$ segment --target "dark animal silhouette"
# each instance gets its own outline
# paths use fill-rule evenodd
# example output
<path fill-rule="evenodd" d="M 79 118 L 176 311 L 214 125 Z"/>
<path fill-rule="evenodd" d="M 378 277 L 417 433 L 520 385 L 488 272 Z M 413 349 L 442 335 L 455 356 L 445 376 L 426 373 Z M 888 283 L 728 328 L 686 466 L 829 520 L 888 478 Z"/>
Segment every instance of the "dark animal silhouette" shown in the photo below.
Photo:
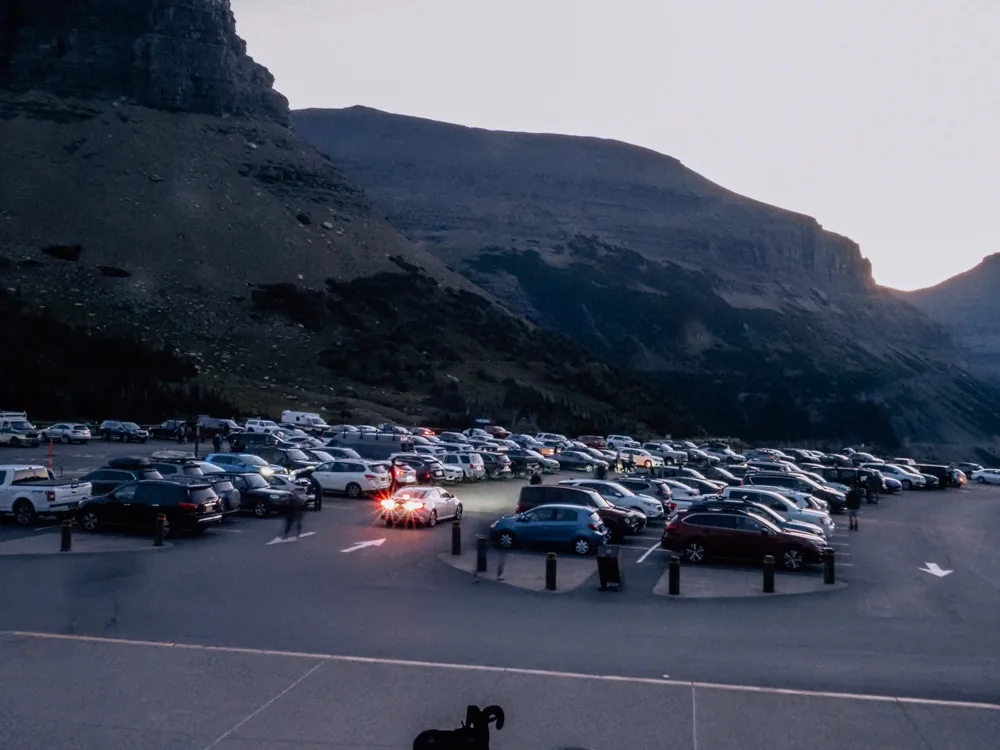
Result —
<path fill-rule="evenodd" d="M 502 730 L 504 723 L 504 711 L 498 706 L 489 706 L 481 710 L 476 706 L 468 706 L 466 718 L 461 727 L 454 730 L 427 730 L 418 735 L 413 744 L 413 750 L 489 750 L 489 724 L 495 722 L 497 730 Z"/>

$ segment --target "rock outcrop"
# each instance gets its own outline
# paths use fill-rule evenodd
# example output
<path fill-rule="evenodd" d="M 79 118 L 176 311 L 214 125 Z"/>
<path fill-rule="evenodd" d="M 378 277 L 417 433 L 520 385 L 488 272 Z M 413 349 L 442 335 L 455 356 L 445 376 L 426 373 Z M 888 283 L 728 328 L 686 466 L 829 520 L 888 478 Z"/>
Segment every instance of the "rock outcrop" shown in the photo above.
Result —
<path fill-rule="evenodd" d="M 61 97 L 107 100 L 124 98 L 142 106 L 176 112 L 246 115 L 288 125 L 288 100 L 273 89 L 272 74 L 247 55 L 245 42 L 238 36 L 229 0 L 3 0 L 0 18 L 0 89 L 17 92 L 38 91 Z"/>

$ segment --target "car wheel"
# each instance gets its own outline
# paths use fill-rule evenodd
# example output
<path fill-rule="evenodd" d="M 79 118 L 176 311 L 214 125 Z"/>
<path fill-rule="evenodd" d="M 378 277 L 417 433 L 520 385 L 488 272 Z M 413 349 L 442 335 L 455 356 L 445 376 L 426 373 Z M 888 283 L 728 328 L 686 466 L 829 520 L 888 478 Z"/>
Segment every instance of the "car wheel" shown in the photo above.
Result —
<path fill-rule="evenodd" d="M 581 537 L 573 541 L 573 548 L 575 553 L 580 556 L 586 556 L 590 554 L 592 550 L 592 544 L 586 539 Z"/>
<path fill-rule="evenodd" d="M 94 511 L 86 511 L 80 515 L 78 520 L 82 529 L 87 532 L 93 532 L 97 531 L 100 525 L 100 520 L 98 514 Z"/>
<path fill-rule="evenodd" d="M 426 524 L 428 528 L 432 528 L 436 527 L 437 523 L 437 510 L 432 510 L 428 520 L 427 524 Z"/>
<path fill-rule="evenodd" d="M 259 518 L 266 517 L 269 513 L 269 506 L 267 502 L 263 500 L 260 500 L 255 503 L 254 510 L 254 515 Z"/>
<path fill-rule="evenodd" d="M 516 538 L 512 532 L 506 531 L 502 531 L 497 538 L 497 544 L 502 549 L 508 550 L 513 549 L 516 545 Z"/>
<path fill-rule="evenodd" d="M 70 440 L 68 436 L 64 435 L 61 438 L 61 442 L 64 444 L 70 444 Z"/>
<path fill-rule="evenodd" d="M 21 441 L 19 437 L 15 436 L 11 436 L 10 443 L 11 447 L 18 447 L 21 445 Z"/>
<path fill-rule="evenodd" d="M 703 545 L 696 542 L 692 542 L 685 546 L 684 551 L 684 559 L 691 563 L 698 564 L 705 562 L 707 555 L 706 551 Z"/>
<path fill-rule="evenodd" d="M 361 487 L 356 483 L 352 482 L 347 485 L 346 490 L 346 494 L 351 498 L 356 499 L 361 496 Z"/>
<path fill-rule="evenodd" d="M 644 465 L 644 467 L 648 469 L 652 468 L 653 464 L 652 461 L 646 461 Z"/>
<path fill-rule="evenodd" d="M 594 468 L 592 465 L 588 464 L 584 467 L 585 472 L 589 472 L 587 473 L 593 472 Z"/>
<path fill-rule="evenodd" d="M 910 480 L 905 479 L 901 481 L 902 486 L 904 490 L 908 490 L 912 489 L 912 484 Z"/>
<path fill-rule="evenodd" d="M 981 476 L 977 478 L 977 482 L 981 484 L 985 484 L 986 482 L 985 478 L 982 476 Z"/>
<path fill-rule="evenodd" d="M 37 516 L 34 507 L 30 501 L 23 499 L 15 503 L 12 510 L 16 523 L 21 526 L 30 526 L 35 523 Z"/>
<path fill-rule="evenodd" d="M 786 570 L 793 571 L 801 570 L 804 566 L 804 560 L 801 552 L 797 549 L 792 548 L 784 551 L 782 555 L 782 565 Z"/>

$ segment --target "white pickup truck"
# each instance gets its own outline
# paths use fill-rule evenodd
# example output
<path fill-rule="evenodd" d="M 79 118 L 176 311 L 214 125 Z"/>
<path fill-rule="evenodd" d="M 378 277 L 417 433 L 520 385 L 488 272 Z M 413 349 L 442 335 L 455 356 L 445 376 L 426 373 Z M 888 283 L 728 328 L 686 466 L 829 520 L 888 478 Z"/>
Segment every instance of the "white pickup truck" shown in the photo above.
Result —
<path fill-rule="evenodd" d="M 34 465 L 0 465 L 0 515 L 12 514 L 20 526 L 32 526 L 40 515 L 68 515 L 75 511 L 79 502 L 91 495 L 91 483 L 85 482 L 56 480 L 44 466 Z"/>

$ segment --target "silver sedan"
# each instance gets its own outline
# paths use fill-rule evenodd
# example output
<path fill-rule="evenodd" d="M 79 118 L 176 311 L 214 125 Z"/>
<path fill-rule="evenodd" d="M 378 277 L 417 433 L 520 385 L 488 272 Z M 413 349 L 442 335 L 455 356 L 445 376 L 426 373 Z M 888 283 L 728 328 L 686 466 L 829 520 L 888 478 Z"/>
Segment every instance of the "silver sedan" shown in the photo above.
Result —
<path fill-rule="evenodd" d="M 458 520 L 463 516 L 463 507 L 461 501 L 446 489 L 439 487 L 407 487 L 397 490 L 393 496 L 380 501 L 381 517 L 388 527 L 398 524 L 410 525 L 409 524 L 433 527 L 441 520 L 452 518 Z"/>

